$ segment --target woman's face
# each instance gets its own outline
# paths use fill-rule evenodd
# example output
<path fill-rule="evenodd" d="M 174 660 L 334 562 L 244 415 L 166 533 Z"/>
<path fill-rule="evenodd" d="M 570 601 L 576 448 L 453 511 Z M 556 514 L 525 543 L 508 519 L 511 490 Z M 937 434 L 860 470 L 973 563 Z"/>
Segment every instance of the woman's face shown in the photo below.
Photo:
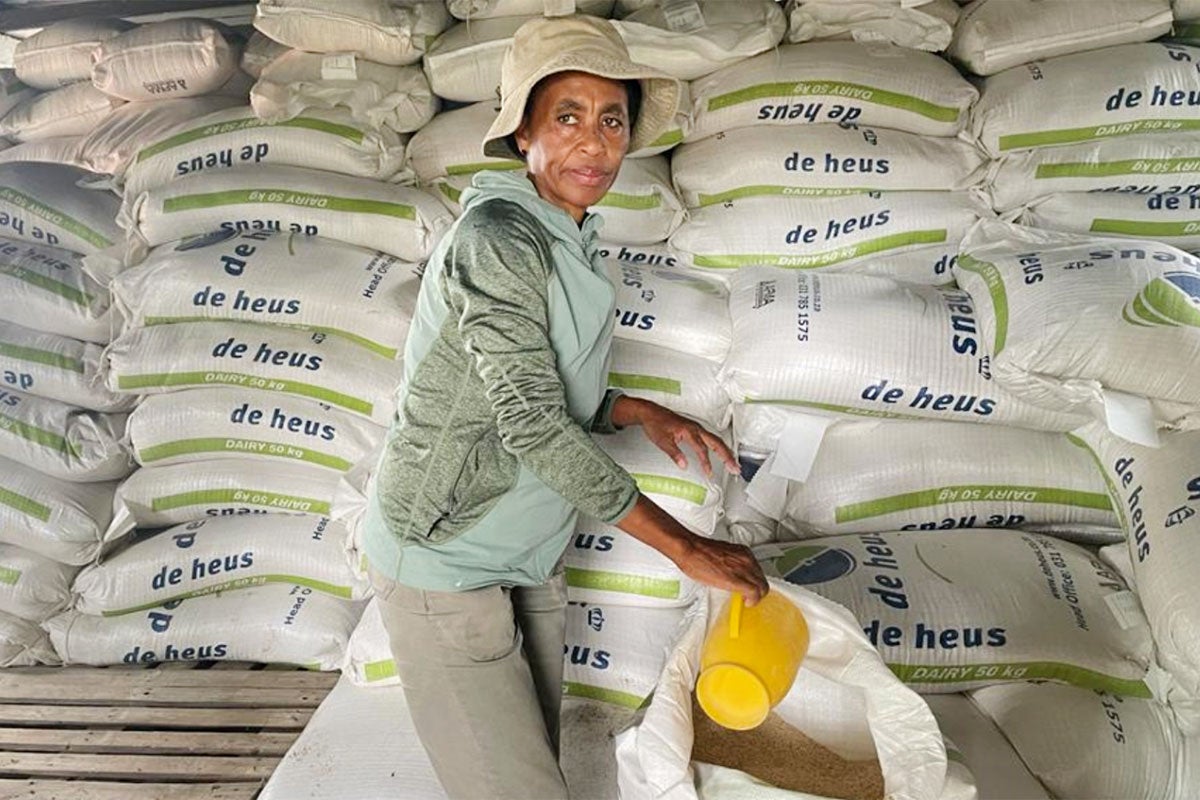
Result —
<path fill-rule="evenodd" d="M 565 72 L 552 75 L 540 82 L 531 97 L 527 115 L 515 134 L 518 146 L 526 155 L 527 172 L 542 198 L 564 209 L 578 222 L 582 220 L 587 208 L 597 203 L 607 192 L 613 183 L 630 141 L 628 100 L 625 86 L 620 82 L 580 72 Z"/>

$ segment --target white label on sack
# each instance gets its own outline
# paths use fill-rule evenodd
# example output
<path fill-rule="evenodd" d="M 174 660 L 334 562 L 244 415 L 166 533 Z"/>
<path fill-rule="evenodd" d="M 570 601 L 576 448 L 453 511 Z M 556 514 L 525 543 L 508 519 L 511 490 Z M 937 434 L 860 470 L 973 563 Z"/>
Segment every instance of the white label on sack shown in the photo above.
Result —
<path fill-rule="evenodd" d="M 1122 630 L 1128 630 L 1139 624 L 1139 620 L 1146 617 L 1134 592 L 1130 591 L 1124 591 L 1107 595 L 1104 599 L 1106 604 Z"/>
<path fill-rule="evenodd" d="M 357 72 L 356 57 L 352 54 L 331 54 L 325 56 L 321 62 L 321 79 L 326 80 L 357 80 Z"/>
<path fill-rule="evenodd" d="M 688 33 L 700 30 L 705 27 L 705 20 L 699 4 L 696 0 L 663 0 L 662 8 L 668 28 L 672 31 Z"/>
<path fill-rule="evenodd" d="M 1160 441 L 1156 425 L 1152 404 L 1147 398 L 1113 390 L 1105 389 L 1103 395 L 1106 423 L 1110 431 L 1120 437 L 1136 444 L 1154 448 L 1160 447 Z"/>
<path fill-rule="evenodd" d="M 826 432 L 830 425 L 834 422 L 833 418 L 802 414 L 793 414 L 788 416 L 782 433 L 777 451 L 771 465 L 771 475 L 799 482 L 807 481 Z"/>

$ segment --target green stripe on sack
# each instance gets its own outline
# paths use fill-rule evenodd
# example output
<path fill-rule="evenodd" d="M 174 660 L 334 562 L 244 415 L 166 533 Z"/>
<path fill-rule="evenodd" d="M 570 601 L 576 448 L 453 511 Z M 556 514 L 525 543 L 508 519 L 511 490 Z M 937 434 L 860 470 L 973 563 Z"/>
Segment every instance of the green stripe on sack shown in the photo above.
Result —
<path fill-rule="evenodd" d="M 863 256 L 917 244 L 931 244 L 942 243 L 947 240 L 947 230 L 941 229 L 914 231 L 895 234 L 824 252 L 808 255 L 756 254 L 710 255 L 696 255 L 693 259 L 694 266 L 723 269 L 734 269 L 747 266 L 761 265 L 805 269 L 821 268 Z"/>
<path fill-rule="evenodd" d="M 454 203 L 458 203 L 462 193 L 462 191 L 445 182 L 438 182 L 436 185 L 441 193 Z"/>
<path fill-rule="evenodd" d="M 178 373 L 156 373 L 118 376 L 118 388 L 122 390 L 132 390 L 163 387 L 208 385 L 215 384 L 251 387 L 308 397 L 345 408 L 369 416 L 375 406 L 368 401 L 314 385 L 288 380 L 267 379 L 243 373 L 221 372 L 213 371 L 207 372 L 197 371 Z"/>
<path fill-rule="evenodd" d="M 360 145 L 366 135 L 362 130 L 349 126 L 308 117 L 298 117 L 279 123 L 270 123 L 249 115 L 249 117 L 208 125 L 182 132 L 142 149 L 137 155 L 135 161 L 139 163 L 163 152 L 195 141 L 245 130 L 270 127 L 295 128 L 330 134 L 348 140 Z"/>
<path fill-rule="evenodd" d="M 1057 681 L 1079 687 L 1131 697 L 1148 698 L 1152 696 L 1144 681 L 1118 678 L 1079 666 L 1058 662 L 1041 661 L 1037 662 L 1017 662 L 1009 664 L 941 665 L 907 665 L 891 663 L 887 665 L 902 682 L 917 684 L 951 684 L 984 681 L 995 683 L 1043 680 Z"/>
<path fill-rule="evenodd" d="M 999 149 L 1003 151 L 1070 143 L 1148 132 L 1165 133 L 1189 130 L 1200 130 L 1200 119 L 1143 119 L 1105 125 L 1011 134 L 999 136 Z"/>
<path fill-rule="evenodd" d="M 10 567 L 0 566 L 0 583 L 7 585 L 14 585 L 18 583 L 22 574 L 21 571 Z"/>
<path fill-rule="evenodd" d="M 682 394 L 682 386 L 680 381 L 672 379 L 647 375 L 611 372 L 608 375 L 608 386 L 616 388 L 653 391 L 678 396 Z"/>
<path fill-rule="evenodd" d="M 1035 171 L 1035 179 L 1081 178 L 1088 177 L 1108 177 L 1126 175 L 1165 175 L 1200 171 L 1200 158 L 1149 159 L 1121 160 L 1106 162 L 1068 162 L 1038 165 Z"/>
<path fill-rule="evenodd" d="M 1200 232 L 1200 220 L 1185 222 L 1153 222 L 1099 218 L 1093 220 L 1089 230 L 1098 233 L 1111 233 L 1159 238 L 1192 235 Z"/>
<path fill-rule="evenodd" d="M 78 305 L 86 307 L 90 306 L 93 297 L 73 286 L 53 279 L 49 277 L 17 265 L 7 264 L 0 266 L 0 274 L 5 274 L 15 279 L 44 290 L 68 300 Z"/>
<path fill-rule="evenodd" d="M 230 488 L 232 489 L 218 489 L 198 490 L 156 497 L 151 500 L 150 506 L 153 511 L 168 511 L 192 506 L 219 503 L 237 503 L 279 509 L 288 512 L 295 512 L 319 514 L 329 514 L 331 503 L 317 499 L 249 489 Z"/>
<path fill-rule="evenodd" d="M 275 204 L 329 211 L 381 215 L 412 221 L 416 219 L 415 208 L 410 205 L 384 201 L 342 197 L 290 190 L 265 188 L 267 189 L 240 189 L 180 196 L 164 199 L 162 211 L 169 213 L 251 203 Z"/>
<path fill-rule="evenodd" d="M 447 165 L 446 170 L 447 176 L 460 176 L 471 175 L 483 171 L 508 171 L 524 169 L 526 165 L 523 161 L 508 159 L 502 159 L 494 161 Z"/>
<path fill-rule="evenodd" d="M 977 274 L 983 279 L 991 297 L 996 327 L 992 353 L 993 358 L 1000 355 L 1006 344 L 1009 313 L 1006 289 L 1002 274 L 993 263 L 980 261 L 966 254 L 961 254 L 957 265 L 960 269 Z"/>
<path fill-rule="evenodd" d="M 662 206 L 662 197 L 656 193 L 642 195 L 614 192 L 610 191 L 595 205 L 599 207 L 608 207 L 629 210 L 652 210 Z"/>
<path fill-rule="evenodd" d="M 273 328 L 285 328 L 318 332 L 344 339 L 380 355 L 392 359 L 399 355 L 399 349 L 376 342 L 358 334 L 331 327 L 296 323 L 282 323 L 273 321 L 269 323 Z M 143 319 L 143 325 L 147 327 L 169 324 L 204 322 L 225 322 L 229 321 L 250 322 L 259 322 L 248 315 L 244 318 L 237 316 L 220 317 L 216 316 L 195 316 L 181 315 L 179 316 L 148 316 Z"/>
<path fill-rule="evenodd" d="M 133 607 L 102 611 L 100 616 L 111 617 L 148 610 L 170 603 L 231 590 L 236 590 L 273 583 L 283 583 L 301 585 L 333 596 L 349 599 L 353 597 L 352 587 L 333 584 L 319 580 L 300 576 L 281 574 L 266 574 L 229 580 L 211 586 L 157 599 L 153 601 Z"/>
<path fill-rule="evenodd" d="M 397 668 L 394 659 L 383 660 L 364 663 L 362 667 L 364 679 L 368 683 L 372 683 L 393 678 L 398 675 Z"/>
<path fill-rule="evenodd" d="M 1111 506 L 1116 512 L 1122 529 L 1126 532 L 1127 536 L 1131 535 L 1132 529 L 1127 518 L 1119 490 L 1099 456 L 1085 440 L 1071 433 L 1064 434 L 1068 441 L 1087 452 L 1097 467 L 1105 482 L 1111 501 Z"/>
<path fill-rule="evenodd" d="M 70 357 L 51 351 L 0 342 L 0 355 L 19 360 L 43 365 L 81 374 L 85 373 L 85 366 L 82 360 Z"/>
<path fill-rule="evenodd" d="M 777 185 L 748 185 L 716 194 L 697 194 L 698 207 L 704 207 L 748 197 L 765 196 L 824 197 L 838 197 L 880 191 L 873 188 L 812 188 Z"/>
<path fill-rule="evenodd" d="M 640 490 L 645 493 L 664 495 L 687 501 L 697 505 L 703 505 L 707 496 L 707 489 L 703 486 L 693 482 L 667 476 L 639 473 L 631 473 Z"/>
<path fill-rule="evenodd" d="M 33 425 L 0 413 L 0 430 L 7 431 L 40 446 L 48 448 L 57 452 L 74 456 L 78 455 L 76 449 L 62 436 L 51 431 L 44 430 Z"/>
<path fill-rule="evenodd" d="M 1082 491 L 1041 487 L 993 485 L 956 485 L 918 491 L 835 507 L 835 521 L 840 524 L 916 509 L 963 502 L 1014 502 L 1036 504 L 1053 504 L 1101 510 L 1111 510 L 1111 503 L 1107 495 Z M 1015 495 L 1008 497 L 996 497 L 997 493 Z"/>
<path fill-rule="evenodd" d="M 110 247 L 114 242 L 69 216 L 48 206 L 16 189 L 6 186 L 0 186 L 0 200 L 9 202 L 22 208 L 98 248 Z"/>
<path fill-rule="evenodd" d="M 647 146 L 647 149 L 651 148 L 672 147 L 682 142 L 684 137 L 683 132 L 681 128 L 674 128 L 665 132 Z"/>
<path fill-rule="evenodd" d="M 0 505 L 5 505 L 21 513 L 34 518 L 44 523 L 49 521 L 51 514 L 50 507 L 5 488 L 0 487 Z"/>
<path fill-rule="evenodd" d="M 889 419 L 922 419 L 919 415 L 857 408 L 848 406 L 817 402 L 784 399 L 766 398 L 746 398 L 744 402 L 748 404 L 760 404 L 802 407 L 842 414 L 874 418 Z"/>
<path fill-rule="evenodd" d="M 566 566 L 565 573 L 567 585 L 575 588 L 634 595 L 667 600 L 674 600 L 680 598 L 681 584 L 679 579 L 657 578 L 606 571 L 590 570 Z"/>
<path fill-rule="evenodd" d="M 636 709 L 641 707 L 645 701 L 645 697 L 627 692 L 599 687 L 572 681 L 563 681 L 563 693 L 573 697 L 596 700 L 631 709 Z"/>
<path fill-rule="evenodd" d="M 839 81 L 806 80 L 795 82 L 779 82 L 759 84 L 709 98 L 706 107 L 709 112 L 740 104 L 766 98 L 830 95 L 856 101 L 901 109 L 936 121 L 952 123 L 958 120 L 962 112 L 960 108 L 940 105 L 913 96 L 876 88 L 863 84 Z"/>
<path fill-rule="evenodd" d="M 319 465 L 343 472 L 347 471 L 354 465 L 345 459 L 299 446 L 261 440 L 219 437 L 199 437 L 168 442 L 139 450 L 139 460 L 145 464 L 182 455 L 219 452 L 232 452 L 241 454 L 278 457 Z"/>

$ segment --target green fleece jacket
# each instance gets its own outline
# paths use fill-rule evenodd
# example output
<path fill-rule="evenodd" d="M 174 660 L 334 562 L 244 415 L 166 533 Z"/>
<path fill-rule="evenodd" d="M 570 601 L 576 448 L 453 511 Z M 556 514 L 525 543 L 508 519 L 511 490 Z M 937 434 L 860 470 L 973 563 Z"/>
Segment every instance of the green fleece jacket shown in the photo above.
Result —
<path fill-rule="evenodd" d="M 611 406 L 616 396 L 605 391 L 616 294 L 600 264 L 596 243 L 599 219 L 590 214 L 580 227 L 567 213 L 541 199 L 524 175 L 483 171 L 462 195 L 464 213 L 428 261 L 405 351 L 405 365 L 396 418 L 387 437 L 365 519 L 365 552 L 374 568 L 405 585 L 431 590 L 462 591 L 493 584 L 532 585 L 544 582 L 562 556 L 580 511 L 611 524 L 624 516 L 637 500 L 637 485 L 592 440 L 588 429 L 611 430 Z"/>

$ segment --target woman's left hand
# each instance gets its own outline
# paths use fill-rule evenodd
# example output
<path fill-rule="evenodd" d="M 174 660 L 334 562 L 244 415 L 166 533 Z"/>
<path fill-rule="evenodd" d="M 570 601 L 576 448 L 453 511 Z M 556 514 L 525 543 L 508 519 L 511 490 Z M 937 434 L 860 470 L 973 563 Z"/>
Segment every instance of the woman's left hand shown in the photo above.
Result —
<path fill-rule="evenodd" d="M 736 458 L 729 447 L 718 437 L 699 424 L 666 408 L 647 400 L 622 397 L 618 402 L 622 407 L 613 410 L 627 419 L 628 423 L 641 425 L 647 438 L 670 457 L 682 469 L 687 469 L 688 461 L 684 451 L 685 446 L 695 452 L 702 470 L 707 477 L 712 476 L 712 460 L 708 451 L 713 451 L 729 473 L 737 475 L 740 471 Z"/>

